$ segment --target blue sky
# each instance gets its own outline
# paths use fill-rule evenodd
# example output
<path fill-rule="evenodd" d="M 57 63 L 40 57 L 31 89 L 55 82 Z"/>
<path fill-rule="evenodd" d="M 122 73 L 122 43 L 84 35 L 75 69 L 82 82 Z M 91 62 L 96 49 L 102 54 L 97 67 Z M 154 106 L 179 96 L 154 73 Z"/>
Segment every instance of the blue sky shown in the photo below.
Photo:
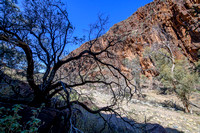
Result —
<path fill-rule="evenodd" d="M 88 36 L 88 33 L 85 31 L 89 29 L 89 25 L 94 23 L 98 20 L 97 19 L 98 14 L 104 14 L 104 16 L 109 16 L 109 20 L 107 25 L 106 27 L 106 31 L 115 24 L 126 19 L 134 13 L 138 8 L 143 6 L 153 1 L 154 0 L 62 0 L 63 3 L 65 3 L 68 11 L 70 21 L 71 21 L 73 26 L 75 27 L 74 36 L 82 37 L 83 35 Z M 69 52 L 79 47 L 81 45 L 70 45 L 67 49 Z M 22 0 L 18 0 L 20 5 Z"/>
<path fill-rule="evenodd" d="M 65 1 L 63 0 L 63 2 L 67 4 L 68 14 L 69 12 L 69 17 L 72 23 L 75 28 L 74 35 L 79 36 L 86 35 L 87 37 L 87 33 L 85 30 L 89 29 L 89 24 L 90 24 L 94 23 L 97 19 L 97 15 L 102 12 L 105 16 L 109 16 L 109 22 L 107 26 L 107 30 L 115 24 L 126 19 L 134 13 L 138 8 L 143 6 L 153 1 L 154 0 L 69 0 Z M 78 47 L 79 46 L 74 46 L 70 48 L 70 51 Z"/>

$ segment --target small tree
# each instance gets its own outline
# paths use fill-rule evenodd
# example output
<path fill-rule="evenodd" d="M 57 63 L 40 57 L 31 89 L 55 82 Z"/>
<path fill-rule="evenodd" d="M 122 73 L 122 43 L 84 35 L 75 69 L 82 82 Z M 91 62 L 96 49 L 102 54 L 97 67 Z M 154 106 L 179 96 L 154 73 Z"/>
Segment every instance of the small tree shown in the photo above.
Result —
<path fill-rule="evenodd" d="M 162 44 L 165 46 L 161 47 L 158 47 L 157 45 L 158 50 L 157 48 L 156 52 L 152 52 L 151 57 L 153 60 L 160 74 L 159 75 L 157 78 L 164 86 L 164 87 L 170 89 L 171 87 L 173 92 L 174 91 L 179 99 L 181 100 L 186 110 L 186 112 L 190 112 L 189 107 L 190 102 L 189 101 L 191 92 L 194 91 L 198 78 L 198 73 L 197 73 L 193 70 L 191 65 L 187 59 L 185 58 L 187 57 L 182 57 L 182 59 L 176 59 L 171 47 L 169 44 Z"/>
<path fill-rule="evenodd" d="M 176 93 L 177 97 L 181 100 L 186 110 L 186 112 L 190 112 L 189 110 L 189 106 L 190 102 L 189 101 L 191 92 L 194 90 L 198 79 L 198 73 L 194 70 L 192 65 L 190 63 L 186 57 L 182 57 L 181 59 L 177 59 L 174 53 L 178 50 L 180 50 L 173 46 L 176 44 L 170 44 L 168 40 L 173 39 L 169 34 L 162 30 L 157 31 L 157 29 L 161 29 L 155 27 L 155 31 L 161 38 L 161 43 L 156 43 L 151 46 L 151 48 L 146 48 L 146 52 L 144 52 L 148 57 L 152 59 L 154 64 L 158 70 L 160 74 L 158 75 L 156 79 L 158 79 L 163 84 L 165 88 L 171 89 L 172 91 Z"/>
<path fill-rule="evenodd" d="M 130 70 L 130 78 L 131 76 L 133 83 L 134 81 L 134 84 L 137 89 L 135 89 L 139 92 L 135 92 L 139 94 L 137 95 L 140 96 L 141 94 L 141 70 L 142 72 L 141 68 L 138 55 L 136 55 L 135 58 L 130 60 L 129 58 L 125 58 L 122 63 L 128 70 L 129 72 Z"/>

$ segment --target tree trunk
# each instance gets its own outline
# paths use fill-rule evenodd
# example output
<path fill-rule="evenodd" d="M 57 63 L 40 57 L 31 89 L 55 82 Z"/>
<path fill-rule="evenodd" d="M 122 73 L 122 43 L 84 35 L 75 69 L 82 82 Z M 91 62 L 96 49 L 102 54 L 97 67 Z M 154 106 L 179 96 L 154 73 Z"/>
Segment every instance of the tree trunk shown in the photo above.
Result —
<path fill-rule="evenodd" d="M 30 104 L 32 106 L 36 107 L 40 107 L 42 103 L 45 103 L 46 106 L 50 106 L 50 98 L 49 100 L 46 94 L 44 94 L 41 90 L 40 92 L 36 92 L 34 93 L 34 97 Z"/>

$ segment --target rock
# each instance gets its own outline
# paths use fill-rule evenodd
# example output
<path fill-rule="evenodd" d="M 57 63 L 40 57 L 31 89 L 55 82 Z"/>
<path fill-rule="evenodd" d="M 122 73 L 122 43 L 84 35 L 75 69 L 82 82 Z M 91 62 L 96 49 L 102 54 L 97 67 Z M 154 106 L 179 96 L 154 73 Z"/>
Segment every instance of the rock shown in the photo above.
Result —
<path fill-rule="evenodd" d="M 175 125 L 172 127 L 176 129 L 179 127 Z"/>
<path fill-rule="evenodd" d="M 131 77 L 131 70 L 127 66 L 123 64 L 124 60 L 128 59 L 128 62 L 132 62 L 136 59 L 139 62 L 138 65 L 142 69 L 142 73 L 146 75 L 147 77 L 156 76 L 159 74 L 156 69 L 151 59 L 147 56 L 145 56 L 145 49 L 152 47 L 155 43 L 160 47 L 167 43 L 171 45 L 173 52 L 177 59 L 179 59 L 185 56 L 192 62 L 198 61 L 198 51 L 200 48 L 200 28 L 198 25 L 199 15 L 195 15 L 194 9 L 199 10 L 198 2 L 193 0 L 154 0 L 154 1 L 140 8 L 132 15 L 127 19 L 116 24 L 104 35 L 100 37 L 98 41 L 93 44 L 92 51 L 97 52 L 104 48 L 108 45 L 109 39 L 110 41 L 114 38 L 119 38 L 120 42 L 113 46 L 109 48 L 109 53 L 113 54 L 113 58 L 110 58 L 107 54 L 103 53 L 98 57 L 101 58 L 105 61 L 119 68 L 125 73 Z M 97 67 L 97 64 L 91 58 L 89 59 L 82 58 L 81 61 L 73 62 L 72 64 L 65 64 L 71 74 L 72 71 L 76 74 L 79 69 L 78 68 L 80 62 L 83 62 L 82 66 L 86 69 L 85 70 Z M 82 51 L 86 49 L 91 45 L 87 42 L 80 47 L 69 54 L 66 58 L 77 55 Z M 96 71 L 91 74 L 93 78 L 98 75 L 100 71 Z M 170 36 L 170 39 L 166 38 Z M 106 73 L 104 70 L 102 73 Z"/>
<path fill-rule="evenodd" d="M 150 133 L 167 133 L 165 129 L 165 127 L 164 129 L 161 125 L 157 124 L 147 124 L 146 129 L 147 132 Z"/>

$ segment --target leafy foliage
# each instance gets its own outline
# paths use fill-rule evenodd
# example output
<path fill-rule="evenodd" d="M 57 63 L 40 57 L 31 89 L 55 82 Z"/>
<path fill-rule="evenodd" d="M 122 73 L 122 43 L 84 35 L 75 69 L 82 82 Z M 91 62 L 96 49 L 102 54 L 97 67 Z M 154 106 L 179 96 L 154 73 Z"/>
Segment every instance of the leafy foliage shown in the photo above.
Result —
<path fill-rule="evenodd" d="M 6 132 L 13 133 L 19 133 L 17 132 L 24 133 L 33 133 L 37 132 L 39 127 L 41 123 L 41 120 L 37 118 L 38 113 L 40 112 L 43 106 L 35 110 L 32 110 L 33 115 L 29 121 L 24 125 L 20 124 L 20 121 L 22 117 L 18 114 L 21 109 L 22 111 L 23 107 L 19 104 L 15 104 L 11 109 L 9 108 L 1 107 L 0 110 L 0 132 L 3 133 L 8 133 Z"/>
<path fill-rule="evenodd" d="M 192 91 L 194 91 L 196 87 L 194 87 L 198 84 L 199 76 L 197 72 L 195 72 L 188 60 L 185 57 L 181 59 L 177 60 L 175 60 L 174 65 L 175 66 L 174 69 L 172 68 L 173 64 L 172 60 L 170 58 L 171 55 L 170 54 L 166 49 L 161 49 L 156 53 L 155 51 L 152 55 L 154 61 L 156 66 L 159 70 L 160 73 L 158 77 L 156 78 L 162 83 L 165 88 L 168 88 L 168 90 L 174 91 L 181 100 L 186 108 L 188 108 L 189 104 L 190 95 Z"/>

